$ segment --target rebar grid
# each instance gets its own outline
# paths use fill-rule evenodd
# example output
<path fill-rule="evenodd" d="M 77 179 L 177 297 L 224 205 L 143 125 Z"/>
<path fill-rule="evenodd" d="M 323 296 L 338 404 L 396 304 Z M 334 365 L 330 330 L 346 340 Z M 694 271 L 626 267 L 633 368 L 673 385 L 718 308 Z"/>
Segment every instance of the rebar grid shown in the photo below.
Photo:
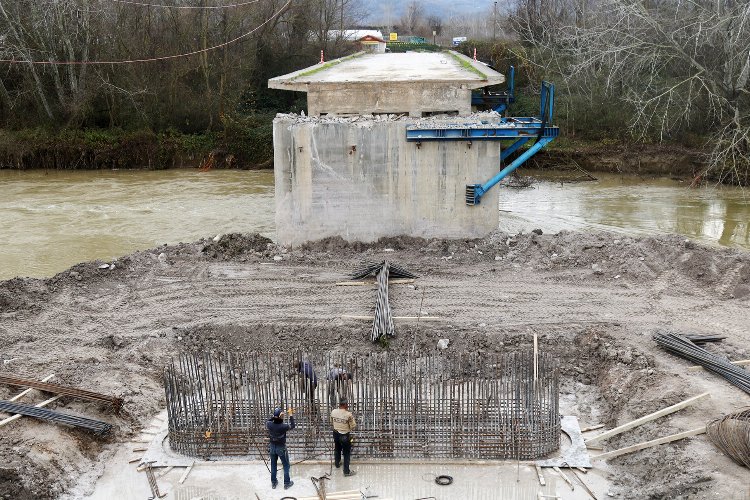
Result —
<path fill-rule="evenodd" d="M 346 397 L 357 424 L 353 454 L 358 457 L 389 458 L 417 458 L 534 459 L 558 449 L 560 438 L 557 364 L 549 354 L 539 354 L 535 361 L 532 351 L 500 354 L 476 353 L 451 356 L 403 356 L 390 353 L 358 354 L 321 353 L 313 354 L 270 354 L 250 353 L 182 354 L 166 368 L 164 376 L 169 425 L 169 441 L 173 450 L 196 457 L 239 455 L 264 456 L 267 446 L 266 421 L 275 407 L 295 408 L 296 429 L 288 433 L 287 446 L 297 460 L 327 455 L 333 444 L 328 416 L 341 397 Z M 297 361 L 310 362 L 316 371 L 317 384 L 294 368 Z M 335 367 L 352 375 L 351 380 L 328 380 L 328 372 Z"/>

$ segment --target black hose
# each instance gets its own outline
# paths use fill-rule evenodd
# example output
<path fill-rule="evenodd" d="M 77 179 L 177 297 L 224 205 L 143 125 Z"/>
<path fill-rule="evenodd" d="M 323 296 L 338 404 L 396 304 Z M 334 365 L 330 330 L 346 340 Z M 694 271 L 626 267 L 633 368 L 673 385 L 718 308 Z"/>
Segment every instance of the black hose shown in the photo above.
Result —
<path fill-rule="evenodd" d="M 447 486 L 452 484 L 453 482 L 453 477 L 449 475 L 438 475 L 435 479 L 435 483 L 442 486 Z"/>

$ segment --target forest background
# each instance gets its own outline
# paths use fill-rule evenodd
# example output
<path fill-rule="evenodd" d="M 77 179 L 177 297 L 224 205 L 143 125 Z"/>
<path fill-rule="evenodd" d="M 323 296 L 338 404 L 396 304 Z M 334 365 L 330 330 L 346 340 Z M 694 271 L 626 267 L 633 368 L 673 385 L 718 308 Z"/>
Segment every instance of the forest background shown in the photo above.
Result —
<path fill-rule="evenodd" d="M 557 160 L 615 151 L 630 157 L 677 149 L 691 158 L 692 174 L 726 182 L 748 184 L 750 168 L 750 0 L 511 0 L 507 2 L 473 2 L 474 8 L 446 7 L 446 2 L 333 0 L 0 0 L 0 168 L 163 168 L 204 165 L 219 167 L 268 168 L 272 166 L 272 120 L 276 113 L 305 110 L 305 94 L 268 90 L 267 79 L 318 63 L 321 49 L 328 60 L 358 51 L 356 44 L 344 37 L 345 29 L 364 28 L 424 37 L 438 45 L 449 47 L 453 36 L 469 37 L 457 50 L 477 56 L 504 73 L 511 64 L 516 67 L 518 99 L 511 113 L 520 116 L 537 114 L 539 83 L 547 79 L 557 84 L 556 120 L 564 135 L 547 154 Z"/>

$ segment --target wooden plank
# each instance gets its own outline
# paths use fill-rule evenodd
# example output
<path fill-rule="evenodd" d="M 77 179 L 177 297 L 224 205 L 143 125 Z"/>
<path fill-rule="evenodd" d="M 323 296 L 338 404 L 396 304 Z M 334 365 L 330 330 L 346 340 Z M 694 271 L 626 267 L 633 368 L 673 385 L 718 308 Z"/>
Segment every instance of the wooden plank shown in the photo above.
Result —
<path fill-rule="evenodd" d="M 166 475 L 172 470 L 176 467 L 174 466 L 170 466 L 165 469 L 165 470 L 160 472 L 157 477 L 161 478 L 162 477 Z"/>
<path fill-rule="evenodd" d="M 185 480 L 186 480 L 196 462 L 192 462 L 187 468 L 179 480 L 179 484 L 183 484 Z"/>
<path fill-rule="evenodd" d="M 576 472 L 575 470 L 571 469 L 570 469 L 572 473 L 574 476 L 583 487 L 589 495 L 593 500 L 598 500 L 595 494 L 594 493 L 586 484 Z"/>
<path fill-rule="evenodd" d="M 447 319 L 442 317 L 416 316 L 394 316 L 393 319 L 395 321 L 444 321 Z M 344 319 L 366 321 L 373 321 L 375 316 L 343 315 L 340 318 Z"/>
<path fill-rule="evenodd" d="M 744 359 L 746 360 L 731 361 L 731 363 L 735 365 L 742 366 L 750 365 L 750 359 Z M 697 365 L 699 366 L 691 366 L 686 370 L 692 372 L 696 371 L 700 371 L 705 370 L 703 366 Z"/>
<path fill-rule="evenodd" d="M 17 395 L 7 401 L 12 401 L 10 402 L 16 401 L 26 395 L 35 390 L 35 389 L 31 388 L 27 388 Z M 46 382 L 50 380 L 50 379 L 54 377 L 54 373 L 40 380 L 43 382 Z"/>
<path fill-rule="evenodd" d="M 542 469 L 538 464 L 535 464 L 536 472 L 537 473 L 539 482 L 541 486 L 545 486 L 546 484 Z"/>
<path fill-rule="evenodd" d="M 602 424 L 596 424 L 598 425 L 594 425 L 586 427 L 582 429 L 581 430 L 582 434 L 584 432 L 586 432 L 599 429 L 604 427 L 606 425 Z"/>
<path fill-rule="evenodd" d="M 662 444 L 671 442 L 705 433 L 707 428 L 704 426 L 702 427 L 664 437 L 615 450 L 592 457 L 594 459 L 601 459 L 606 460 L 625 454 L 637 451 Z"/>
<path fill-rule="evenodd" d="M 563 473 L 559 467 L 555 466 L 553 466 L 553 468 L 565 481 L 570 487 L 573 491 L 575 490 L 574 486 L 571 480 Z"/>
<path fill-rule="evenodd" d="M 375 280 L 368 280 L 366 281 L 344 281 L 335 283 L 336 286 L 374 286 L 377 284 Z M 415 279 L 391 279 L 388 281 L 389 285 L 396 284 L 411 284 L 415 282 Z"/>
<path fill-rule="evenodd" d="M 586 440 L 586 444 L 592 444 L 598 441 L 612 437 L 640 425 L 677 411 L 706 398 L 710 398 L 710 393 L 706 392 L 699 395 L 658 411 L 632 421 Z"/>
<path fill-rule="evenodd" d="M 62 397 L 62 395 L 58 395 L 35 405 L 35 407 L 40 408 L 48 405 L 55 401 L 56 401 Z M 1 427 L 21 418 L 23 415 L 17 414 L 0 421 L 0 427 Z"/>

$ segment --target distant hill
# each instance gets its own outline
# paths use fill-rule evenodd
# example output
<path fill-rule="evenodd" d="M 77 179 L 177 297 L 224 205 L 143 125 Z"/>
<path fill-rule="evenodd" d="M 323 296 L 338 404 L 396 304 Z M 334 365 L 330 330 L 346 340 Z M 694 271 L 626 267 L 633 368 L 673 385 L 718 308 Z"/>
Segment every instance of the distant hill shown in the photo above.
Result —
<path fill-rule="evenodd" d="M 424 12 L 425 16 L 436 15 L 444 18 L 454 14 L 474 14 L 480 12 L 486 12 L 493 7 L 494 0 L 425 0 L 421 2 L 424 7 Z M 386 21 L 389 11 L 393 22 L 400 18 L 406 8 L 408 1 L 386 0 L 360 0 L 362 4 L 370 14 L 366 21 L 375 23 Z"/>

